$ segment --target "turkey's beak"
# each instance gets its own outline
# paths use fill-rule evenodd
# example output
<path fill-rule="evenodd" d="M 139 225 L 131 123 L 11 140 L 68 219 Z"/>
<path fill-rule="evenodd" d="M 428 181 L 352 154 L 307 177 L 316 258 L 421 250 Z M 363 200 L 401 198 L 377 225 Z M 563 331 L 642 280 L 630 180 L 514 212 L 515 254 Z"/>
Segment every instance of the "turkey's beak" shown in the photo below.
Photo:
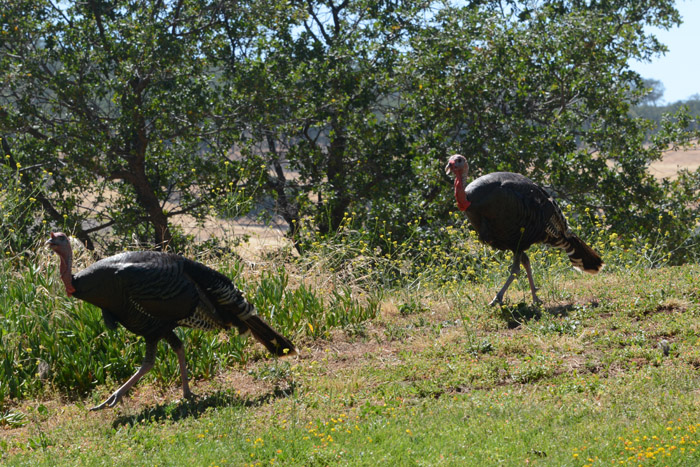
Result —
<path fill-rule="evenodd" d="M 454 171 L 453 164 L 453 162 L 451 161 L 449 161 L 446 166 L 445 169 L 445 173 L 447 174 L 451 174 L 449 173 Z"/>
<path fill-rule="evenodd" d="M 55 237 L 52 231 L 51 236 L 45 243 L 45 246 L 49 247 L 56 246 Z"/>

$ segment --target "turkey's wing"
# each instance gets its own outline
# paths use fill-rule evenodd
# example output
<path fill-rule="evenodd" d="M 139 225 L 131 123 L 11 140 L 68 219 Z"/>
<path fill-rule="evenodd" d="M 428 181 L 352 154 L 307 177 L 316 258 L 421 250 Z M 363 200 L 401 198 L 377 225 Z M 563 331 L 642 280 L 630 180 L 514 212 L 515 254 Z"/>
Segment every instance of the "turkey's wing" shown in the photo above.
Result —
<path fill-rule="evenodd" d="M 177 320 L 189 316 L 194 310 L 199 300 L 199 296 L 196 287 L 183 273 L 182 263 L 177 262 L 161 262 L 156 267 L 150 263 L 127 263 L 120 266 L 115 273 L 130 301 L 137 304 L 149 316 L 160 319 Z"/>

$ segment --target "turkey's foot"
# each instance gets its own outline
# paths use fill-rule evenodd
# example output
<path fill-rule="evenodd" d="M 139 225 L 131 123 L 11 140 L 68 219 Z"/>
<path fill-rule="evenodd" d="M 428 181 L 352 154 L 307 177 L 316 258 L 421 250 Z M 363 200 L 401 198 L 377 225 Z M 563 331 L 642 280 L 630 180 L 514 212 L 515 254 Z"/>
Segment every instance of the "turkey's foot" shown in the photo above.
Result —
<path fill-rule="evenodd" d="M 489 306 L 492 306 L 497 305 L 502 306 L 503 304 L 502 299 L 503 298 L 498 295 L 496 295 L 490 303 L 489 301 Z"/>
<path fill-rule="evenodd" d="M 536 291 L 540 289 L 538 288 L 533 288 L 532 291 L 533 305 L 535 306 L 539 306 L 543 304 L 543 301 L 537 296 Z"/>
<path fill-rule="evenodd" d="M 112 408 L 121 400 L 121 395 L 118 390 L 117 392 L 113 393 L 110 397 L 100 404 L 89 409 L 90 411 L 94 411 L 101 410 L 107 407 Z"/>

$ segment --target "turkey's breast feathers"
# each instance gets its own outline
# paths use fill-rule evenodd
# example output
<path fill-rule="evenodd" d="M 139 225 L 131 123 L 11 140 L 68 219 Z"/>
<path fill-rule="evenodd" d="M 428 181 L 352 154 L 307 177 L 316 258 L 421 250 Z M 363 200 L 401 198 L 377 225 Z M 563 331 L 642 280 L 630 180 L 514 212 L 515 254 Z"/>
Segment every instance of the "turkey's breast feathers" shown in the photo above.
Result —
<path fill-rule="evenodd" d="M 558 216 L 559 211 L 554 202 L 542 188 L 523 175 L 507 172 L 495 172 L 480 177 L 471 182 L 465 189 L 467 197 L 471 204 L 465 212 L 482 241 L 500 250 L 524 251 L 534 243 L 546 241 L 549 235 L 547 230 L 551 230 L 550 219 Z"/>

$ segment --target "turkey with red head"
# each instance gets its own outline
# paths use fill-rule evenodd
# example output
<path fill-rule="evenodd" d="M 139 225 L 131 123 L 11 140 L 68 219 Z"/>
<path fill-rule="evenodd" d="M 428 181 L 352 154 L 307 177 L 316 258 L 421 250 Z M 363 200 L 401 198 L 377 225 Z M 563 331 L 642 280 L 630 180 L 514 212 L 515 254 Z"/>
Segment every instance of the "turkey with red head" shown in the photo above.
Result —
<path fill-rule="evenodd" d="M 467 185 L 468 163 L 464 156 L 457 154 L 450 157 L 446 167 L 446 173 L 453 173 L 455 177 L 454 190 L 458 208 L 465 212 L 481 241 L 499 250 L 509 250 L 515 253 L 509 276 L 504 285 L 489 304 L 501 304 L 508 288 L 519 272 L 521 262 L 526 271 L 534 303 L 542 303 L 537 296 L 529 259 L 525 251 L 534 243 L 542 243 L 565 250 L 573 266 L 588 273 L 595 274 L 601 270 L 604 264 L 600 256 L 571 231 L 563 214 L 553 198 L 541 187 L 523 175 L 509 172 L 496 172 L 479 177 Z"/>
<path fill-rule="evenodd" d="M 293 355 L 297 352 L 292 342 L 274 330 L 257 315 L 254 308 L 228 277 L 202 264 L 175 254 L 154 251 L 126 252 L 100 260 L 76 274 L 72 274 L 72 248 L 67 236 L 61 232 L 52 234 L 47 244 L 60 258 L 60 276 L 68 295 L 83 300 L 100 308 L 107 327 L 113 329 L 120 324 L 133 333 L 145 337 L 146 352 L 142 365 L 135 374 L 102 403 L 90 410 L 113 407 L 132 386 L 154 366 L 158 341 L 165 339 L 176 353 L 180 367 L 183 396 L 187 398 L 192 396 L 188 383 L 184 345 L 172 330 L 179 326 L 210 330 L 236 328 L 241 335 L 251 334 L 275 356 Z"/>

